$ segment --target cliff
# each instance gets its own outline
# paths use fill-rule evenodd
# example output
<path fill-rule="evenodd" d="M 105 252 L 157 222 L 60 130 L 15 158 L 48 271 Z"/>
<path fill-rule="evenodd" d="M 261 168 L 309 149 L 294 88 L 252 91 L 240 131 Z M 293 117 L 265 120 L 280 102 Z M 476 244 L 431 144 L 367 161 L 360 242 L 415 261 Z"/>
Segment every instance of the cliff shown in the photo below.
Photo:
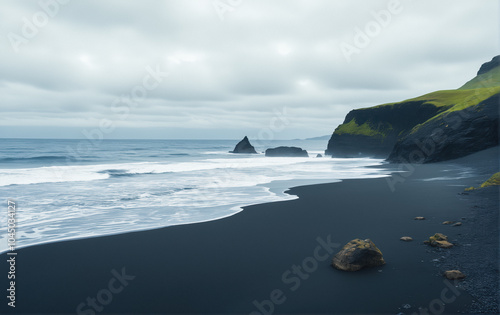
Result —
<path fill-rule="evenodd" d="M 476 77 L 458 89 L 433 92 L 419 97 L 400 102 L 380 105 L 368 108 L 358 109 L 349 112 L 342 124 L 336 128 L 328 143 L 325 153 L 337 157 L 369 156 L 383 158 L 393 162 L 404 162 L 421 163 L 445 160 L 460 157 L 498 144 L 498 117 L 500 85 L 500 59 L 498 55 L 490 61 L 482 65 Z"/>

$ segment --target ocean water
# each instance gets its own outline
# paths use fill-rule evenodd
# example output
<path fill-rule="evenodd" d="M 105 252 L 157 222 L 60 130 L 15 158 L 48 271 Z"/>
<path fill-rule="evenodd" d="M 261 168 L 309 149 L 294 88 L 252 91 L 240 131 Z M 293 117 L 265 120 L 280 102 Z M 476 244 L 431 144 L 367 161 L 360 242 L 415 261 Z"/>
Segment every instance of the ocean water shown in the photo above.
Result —
<path fill-rule="evenodd" d="M 383 164 L 382 160 L 363 158 L 356 159 L 316 158 L 316 154 L 324 152 L 326 141 L 307 140 L 287 141 L 268 141 L 254 144 L 258 152 L 263 152 L 266 148 L 284 145 L 299 146 L 309 151 L 310 158 L 288 158 L 266 157 L 262 154 L 253 155 L 228 153 L 238 141 L 231 140 L 104 140 L 91 142 L 86 140 L 4 139 L 0 139 L 0 194 L 7 214 L 7 199 L 16 201 L 18 225 L 16 233 L 18 248 L 39 244 L 64 240 L 100 236 L 218 219 L 240 212 L 242 206 L 261 203 L 292 199 L 297 197 L 285 193 L 286 189 L 303 183 L 312 184 L 338 181 L 343 179 L 380 177 L 388 175 L 388 170 L 376 167 Z M 0 252 L 7 251 L 7 216 L 0 217 Z"/>

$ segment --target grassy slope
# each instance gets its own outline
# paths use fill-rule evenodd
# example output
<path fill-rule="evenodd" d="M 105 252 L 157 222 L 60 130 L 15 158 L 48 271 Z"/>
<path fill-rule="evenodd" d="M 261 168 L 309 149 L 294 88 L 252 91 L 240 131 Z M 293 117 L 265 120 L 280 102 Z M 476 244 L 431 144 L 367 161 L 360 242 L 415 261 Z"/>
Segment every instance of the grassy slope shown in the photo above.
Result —
<path fill-rule="evenodd" d="M 474 106 L 486 99 L 500 92 L 500 85 L 495 87 L 491 87 L 481 88 L 462 90 L 452 90 L 448 92 L 455 92 L 451 93 L 449 97 L 444 99 L 449 103 L 447 105 L 443 105 L 448 107 L 446 110 L 431 118 L 425 122 L 421 124 L 414 126 L 411 132 L 412 133 L 416 132 L 419 128 L 425 124 L 446 114 L 451 112 L 465 109 L 469 107 Z M 434 93 L 445 92 L 443 91 L 439 91 Z"/>
<path fill-rule="evenodd" d="M 344 134 L 358 135 L 373 136 L 379 136 L 384 137 L 387 135 L 380 130 L 376 130 L 372 128 L 371 127 L 368 122 L 366 122 L 362 125 L 358 125 L 355 120 L 356 119 L 353 119 L 347 123 L 341 125 L 335 130 L 335 134 L 341 135 Z"/>
<path fill-rule="evenodd" d="M 500 86 L 500 67 L 497 67 L 493 69 L 476 77 L 468 82 L 463 86 L 460 88 L 461 90 L 466 89 L 472 89 L 488 87 L 493 87 Z"/>
<path fill-rule="evenodd" d="M 443 115 L 450 112 L 464 109 L 468 107 L 476 105 L 480 102 L 500 92 L 500 66 L 493 69 L 476 77 L 457 90 L 444 90 L 434 92 L 400 102 L 383 104 L 369 108 L 379 108 L 387 106 L 392 106 L 412 101 L 425 101 L 424 104 L 428 104 L 444 109 L 439 114 L 431 118 L 422 124 L 413 127 L 412 133 L 418 130 L 422 125 Z M 334 133 L 339 135 L 344 134 L 374 136 L 378 135 L 385 136 L 385 132 L 381 130 L 373 129 L 367 122 L 360 126 L 356 124 L 354 119 L 349 122 L 341 125 L 336 129 Z"/>

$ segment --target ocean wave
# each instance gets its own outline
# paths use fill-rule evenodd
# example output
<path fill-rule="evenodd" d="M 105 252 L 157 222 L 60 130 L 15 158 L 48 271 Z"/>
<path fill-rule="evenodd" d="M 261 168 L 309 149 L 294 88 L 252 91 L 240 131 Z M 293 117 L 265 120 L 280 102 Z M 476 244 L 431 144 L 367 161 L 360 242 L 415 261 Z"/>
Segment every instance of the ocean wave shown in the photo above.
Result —
<path fill-rule="evenodd" d="M 43 161 L 54 161 L 69 160 L 73 161 L 77 160 L 73 157 L 69 156 L 52 156 L 48 155 L 46 156 L 25 157 L 14 157 L 0 158 L 0 163 L 3 162 L 24 162 Z"/>
<path fill-rule="evenodd" d="M 157 162 L 143 162 L 116 164 L 84 165 L 71 165 L 42 167 L 18 169 L 0 169 L 0 186 L 36 184 L 63 182 L 103 180 L 108 178 L 141 175 L 150 175 L 171 173 L 205 172 L 219 172 L 218 178 L 229 178 L 238 170 L 258 169 L 258 173 L 252 175 L 257 177 L 270 172 L 270 176 L 278 170 L 289 170 L 285 173 L 293 172 L 300 173 L 308 170 L 313 171 L 317 169 L 316 164 L 321 163 L 329 168 L 334 159 L 298 158 L 266 158 L 262 156 L 255 157 L 219 158 L 188 162 L 163 163 Z M 348 163 L 364 165 L 369 161 L 352 159 Z M 200 173 L 200 176 L 205 176 L 204 173 Z"/>

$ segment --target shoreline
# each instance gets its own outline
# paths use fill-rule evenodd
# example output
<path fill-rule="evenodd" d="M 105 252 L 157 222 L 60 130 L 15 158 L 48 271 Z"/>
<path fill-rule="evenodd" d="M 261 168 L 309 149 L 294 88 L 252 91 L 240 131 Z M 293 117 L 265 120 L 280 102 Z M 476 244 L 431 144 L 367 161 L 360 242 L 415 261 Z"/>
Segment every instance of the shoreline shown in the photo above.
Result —
<path fill-rule="evenodd" d="M 427 307 L 447 288 L 433 261 L 443 250 L 432 249 L 422 244 L 423 240 L 437 231 L 465 243 L 462 235 L 474 228 L 466 222 L 460 227 L 441 226 L 441 221 L 469 215 L 469 205 L 458 197 L 463 188 L 449 184 L 469 186 L 495 167 L 483 162 L 494 156 L 498 172 L 498 151 L 489 150 L 463 159 L 465 164 L 480 162 L 474 177 L 444 181 L 421 181 L 443 171 L 444 165 L 461 165 L 458 161 L 417 166 L 415 173 L 391 192 L 385 179 L 355 179 L 334 183 L 295 187 L 288 190 L 289 194 L 297 195 L 298 199 L 249 206 L 232 216 L 208 222 L 172 226 L 152 230 L 39 245 L 19 249 L 18 312 L 75 312 L 78 305 L 102 291 L 115 271 L 125 268 L 126 274 L 136 277 L 107 304 L 102 303 L 103 313 L 133 312 L 138 313 L 249 313 L 259 311 L 258 306 L 269 307 L 273 292 L 278 289 L 282 294 L 272 306 L 274 313 L 326 313 L 337 312 L 379 313 L 418 312 L 418 307 Z M 318 244 L 331 242 L 342 246 L 352 238 L 371 238 L 382 251 L 387 262 L 387 266 L 350 273 L 341 272 L 330 267 L 331 253 L 322 261 L 316 258 L 316 265 L 308 265 Z M 462 290 L 455 301 L 446 306 L 445 313 L 464 311 L 482 296 L 474 297 Z M 311 271 L 304 274 L 293 274 L 293 265 Z M 399 237 L 409 234 L 416 240 L 408 243 L 400 241 Z M 458 287 L 471 290 L 466 284 L 472 277 L 463 281 Z M 0 307 L 1 312 L 13 312 L 3 303 Z M 421 222 L 412 219 L 421 215 L 429 219 Z M 0 270 L 6 270 L 4 252 Z M 449 253 L 466 247 L 456 246 Z M 492 233 L 497 242 L 499 233 Z M 480 260 L 495 258 L 490 255 Z M 361 297 L 366 303 L 357 302 Z"/>

